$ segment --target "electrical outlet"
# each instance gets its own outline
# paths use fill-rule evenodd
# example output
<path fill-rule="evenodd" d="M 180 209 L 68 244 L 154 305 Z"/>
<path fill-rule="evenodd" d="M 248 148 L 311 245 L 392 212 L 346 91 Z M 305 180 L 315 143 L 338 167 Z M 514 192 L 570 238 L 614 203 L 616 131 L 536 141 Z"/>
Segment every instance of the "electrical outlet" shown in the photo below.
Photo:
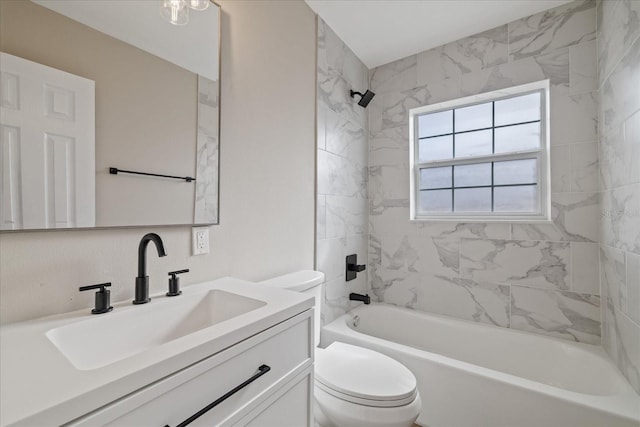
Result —
<path fill-rule="evenodd" d="M 192 227 L 192 235 L 193 255 L 200 255 L 209 253 L 209 231 L 208 227 Z"/>

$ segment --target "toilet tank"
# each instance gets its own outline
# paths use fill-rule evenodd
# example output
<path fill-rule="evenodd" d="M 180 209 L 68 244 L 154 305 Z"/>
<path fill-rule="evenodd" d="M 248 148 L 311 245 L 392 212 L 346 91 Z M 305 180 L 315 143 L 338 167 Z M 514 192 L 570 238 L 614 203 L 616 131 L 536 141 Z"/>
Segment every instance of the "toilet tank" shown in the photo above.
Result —
<path fill-rule="evenodd" d="M 315 300 L 314 325 L 314 344 L 316 348 L 319 344 L 320 338 L 322 295 L 322 284 L 324 281 L 324 273 L 312 270 L 302 270 L 259 282 L 260 284 L 303 293 L 314 296 Z"/>

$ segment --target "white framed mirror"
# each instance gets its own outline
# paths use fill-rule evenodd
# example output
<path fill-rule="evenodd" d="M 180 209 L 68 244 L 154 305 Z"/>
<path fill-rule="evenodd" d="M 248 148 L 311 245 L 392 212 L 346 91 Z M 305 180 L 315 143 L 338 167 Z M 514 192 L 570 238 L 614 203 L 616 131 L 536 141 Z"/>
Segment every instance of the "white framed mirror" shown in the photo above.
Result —
<path fill-rule="evenodd" d="M 218 224 L 220 43 L 220 7 L 209 0 L 206 10 L 189 9 L 187 0 L 112 0 L 90 1 L 64 0 L 0 1 L 0 48 L 2 59 L 0 158 L 0 230 L 67 229 L 72 228 Z M 188 22 L 184 25 L 172 25 L 161 12 L 162 3 L 187 4 Z M 112 174 L 114 168 L 122 172 Z"/>

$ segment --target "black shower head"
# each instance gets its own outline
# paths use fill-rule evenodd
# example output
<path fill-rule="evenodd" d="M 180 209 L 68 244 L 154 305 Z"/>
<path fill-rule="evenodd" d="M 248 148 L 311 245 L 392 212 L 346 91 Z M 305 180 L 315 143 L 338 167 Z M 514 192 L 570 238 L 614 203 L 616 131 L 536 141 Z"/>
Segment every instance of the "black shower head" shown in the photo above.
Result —
<path fill-rule="evenodd" d="M 372 91 L 368 90 L 363 94 L 362 93 L 351 90 L 350 95 L 353 99 L 354 95 L 359 95 L 361 98 L 358 104 L 364 108 L 366 108 L 375 95 Z"/>

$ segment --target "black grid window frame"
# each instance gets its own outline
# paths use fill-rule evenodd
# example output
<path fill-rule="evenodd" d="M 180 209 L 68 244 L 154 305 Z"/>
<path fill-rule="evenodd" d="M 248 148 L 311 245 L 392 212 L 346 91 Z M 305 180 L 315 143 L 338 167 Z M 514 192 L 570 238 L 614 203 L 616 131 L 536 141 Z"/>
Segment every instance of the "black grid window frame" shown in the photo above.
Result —
<path fill-rule="evenodd" d="M 464 164 L 480 164 L 491 163 L 491 185 L 463 186 L 455 186 L 455 166 L 461 166 L 456 164 L 450 165 L 440 165 L 436 163 L 432 166 L 427 166 L 423 163 L 419 164 L 419 168 L 418 176 L 420 176 L 420 171 L 433 168 L 451 167 L 451 186 L 445 187 L 422 188 L 420 178 L 418 178 L 418 193 L 445 190 L 451 190 L 451 208 L 450 213 L 464 213 L 467 211 L 455 211 L 455 198 L 456 190 L 462 189 L 491 188 L 491 213 L 495 213 L 495 188 L 508 187 L 520 187 L 535 186 L 539 185 L 539 176 L 536 182 L 510 184 L 495 184 L 494 169 L 494 164 L 501 160 L 492 160 L 490 156 L 495 156 L 495 130 L 498 129 L 537 123 L 542 124 L 542 119 L 519 122 L 496 126 L 495 123 L 495 103 L 502 99 L 497 99 L 477 104 L 478 105 L 491 103 L 492 116 L 491 127 L 487 127 L 456 132 L 456 111 L 471 105 L 463 105 L 443 111 L 452 111 L 452 132 L 424 137 L 417 137 L 418 146 L 422 140 L 423 141 L 439 137 L 452 136 L 452 161 L 456 161 L 456 135 L 465 134 L 487 130 L 491 130 L 491 154 L 482 156 L 477 162 L 470 161 Z M 538 159 L 535 155 L 514 160 Z M 517 96 L 523 96 L 527 94 L 520 94 Z"/>

